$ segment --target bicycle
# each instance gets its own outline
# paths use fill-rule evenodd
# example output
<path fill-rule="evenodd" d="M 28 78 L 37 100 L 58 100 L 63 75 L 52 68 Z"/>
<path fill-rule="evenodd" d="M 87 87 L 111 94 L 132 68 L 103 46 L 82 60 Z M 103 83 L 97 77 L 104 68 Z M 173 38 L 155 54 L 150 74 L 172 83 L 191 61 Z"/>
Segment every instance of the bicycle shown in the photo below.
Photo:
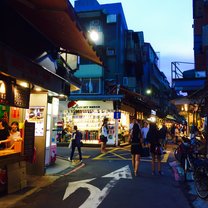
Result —
<path fill-rule="evenodd" d="M 208 197 L 208 159 L 206 158 L 202 159 L 200 159 L 200 162 L 194 172 L 194 181 L 195 189 L 197 194 L 200 198 L 205 199 Z"/>
<path fill-rule="evenodd" d="M 184 154 L 185 154 L 186 148 L 186 142 L 184 142 L 185 138 L 183 136 L 182 141 L 177 147 L 174 151 L 174 156 L 177 161 L 181 163 L 182 163 L 182 159 Z"/>
<path fill-rule="evenodd" d="M 177 161 L 178 160 L 180 162 L 183 168 L 184 172 L 184 180 L 187 181 L 187 175 L 188 171 L 195 171 L 195 170 L 198 165 L 199 160 L 198 159 L 198 153 L 197 149 L 201 144 L 199 140 L 193 139 L 191 140 L 186 137 L 182 137 L 182 141 L 180 145 L 178 146 L 174 152 L 174 155 Z"/>

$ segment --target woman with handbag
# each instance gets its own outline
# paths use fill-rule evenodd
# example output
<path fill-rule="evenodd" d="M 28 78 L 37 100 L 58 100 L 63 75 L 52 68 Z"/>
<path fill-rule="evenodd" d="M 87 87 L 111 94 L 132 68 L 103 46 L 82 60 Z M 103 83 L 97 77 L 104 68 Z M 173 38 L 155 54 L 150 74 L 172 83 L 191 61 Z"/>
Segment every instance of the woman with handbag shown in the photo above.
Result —
<path fill-rule="evenodd" d="M 106 151 L 106 144 L 108 140 L 108 118 L 104 118 L 103 123 L 101 129 L 100 141 L 101 143 L 101 153 L 105 153 Z"/>
<path fill-rule="evenodd" d="M 151 165 L 152 171 L 152 175 L 155 175 L 155 166 L 156 160 L 157 158 L 157 163 L 158 171 L 159 175 L 162 175 L 161 166 L 161 160 L 162 150 L 160 142 L 160 138 L 159 131 L 156 125 L 156 123 L 150 123 L 149 130 L 147 134 L 147 139 L 150 144 L 150 152 L 152 156 L 152 161 Z"/>

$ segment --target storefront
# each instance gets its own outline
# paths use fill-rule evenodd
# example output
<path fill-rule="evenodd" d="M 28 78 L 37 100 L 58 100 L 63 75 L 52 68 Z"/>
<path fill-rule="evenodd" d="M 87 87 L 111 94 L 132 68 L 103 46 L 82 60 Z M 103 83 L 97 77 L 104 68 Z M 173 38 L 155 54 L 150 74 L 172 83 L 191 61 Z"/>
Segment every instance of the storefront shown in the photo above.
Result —
<path fill-rule="evenodd" d="M 5 187 L 0 187 L 0 191 L 10 193 L 17 191 L 27 186 L 26 174 L 40 175 L 44 175 L 46 167 L 54 163 L 56 154 L 56 124 L 58 120 L 59 96 L 64 95 L 66 96 L 70 94 L 70 90 L 80 88 L 80 81 L 70 72 L 68 77 L 63 77 L 57 74 L 54 68 L 57 53 L 70 52 L 74 54 L 78 54 L 98 64 L 103 64 L 84 36 L 82 30 L 78 27 L 77 20 L 74 14 L 73 8 L 69 2 L 65 0 L 56 0 L 52 2 L 40 0 L 31 0 L 30 5 L 20 1 L 0 1 L 0 24 L 2 28 L 0 40 L 0 115 L 4 117 L 10 125 L 14 120 L 19 122 L 22 134 L 23 142 L 15 146 L 14 149 L 8 149 L 0 150 L 0 176 Z M 41 57 L 42 61 L 47 54 L 51 63 L 44 65 L 37 61 Z M 54 20 L 62 18 L 62 22 Z M 51 28 L 46 26 L 51 24 Z M 20 84 L 24 81 L 24 86 Z"/>
<path fill-rule="evenodd" d="M 26 160 L 30 162 L 34 152 L 34 137 L 33 133 L 34 129 L 34 125 L 25 121 L 25 112 L 29 105 L 30 90 L 28 88 L 22 87 L 20 82 L 6 75 L 0 74 L 0 116 L 9 126 L 13 121 L 17 121 L 19 124 L 19 129 L 22 139 L 23 140 L 17 140 L 12 143 L 8 140 L 0 141 L 4 143 L 4 147 L 0 149 L 0 195 L 7 193 L 11 193 L 20 189 L 26 187 Z"/>
<path fill-rule="evenodd" d="M 72 131 L 74 125 L 77 125 L 79 130 L 83 133 L 83 144 L 98 144 L 100 143 L 99 139 L 101 130 L 102 123 L 104 118 L 108 118 L 109 132 L 109 136 L 107 144 L 111 145 L 115 144 L 116 135 L 115 122 L 116 122 L 114 106 L 113 101 L 76 101 L 74 106 L 68 108 L 68 102 L 60 102 L 60 108 L 59 112 L 64 122 L 62 127 L 70 130 L 68 131 Z M 130 113 L 121 109 L 120 114 L 122 116 L 118 120 L 119 125 L 118 130 L 118 134 L 120 137 L 124 135 L 128 134 L 129 128 L 129 122 Z M 65 142 L 70 139 L 70 137 L 63 140 Z"/>

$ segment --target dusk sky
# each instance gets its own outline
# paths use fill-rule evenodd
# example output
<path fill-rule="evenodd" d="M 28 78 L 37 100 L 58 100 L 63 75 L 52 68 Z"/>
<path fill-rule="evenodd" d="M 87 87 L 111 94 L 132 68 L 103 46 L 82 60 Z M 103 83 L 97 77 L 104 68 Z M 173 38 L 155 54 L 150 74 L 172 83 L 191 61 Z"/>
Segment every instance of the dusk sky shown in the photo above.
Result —
<path fill-rule="evenodd" d="M 149 42 L 152 46 L 155 52 L 159 52 L 160 64 L 159 69 L 164 72 L 170 82 L 171 72 L 171 62 L 177 61 L 182 62 L 194 62 L 193 47 L 193 30 L 192 26 L 193 22 L 192 9 L 192 0 L 97 0 L 101 4 L 116 3 L 120 2 L 122 5 L 128 27 L 128 29 L 136 31 L 144 31 L 144 36 L 145 42 Z M 180 68 L 183 70 L 187 65 L 180 64 Z M 192 69 L 195 65 L 188 65 L 188 69 Z M 70 0 L 70 1 L 74 7 L 74 0 Z"/>

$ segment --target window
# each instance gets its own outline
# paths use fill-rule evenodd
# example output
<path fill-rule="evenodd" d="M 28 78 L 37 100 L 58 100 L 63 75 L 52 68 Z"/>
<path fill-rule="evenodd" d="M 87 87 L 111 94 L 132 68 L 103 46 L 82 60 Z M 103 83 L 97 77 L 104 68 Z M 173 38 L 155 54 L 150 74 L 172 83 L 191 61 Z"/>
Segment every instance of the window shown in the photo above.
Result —
<path fill-rule="evenodd" d="M 109 14 L 111 15 L 107 15 L 107 23 L 116 23 L 117 19 L 117 18 L 116 14 Z"/>
<path fill-rule="evenodd" d="M 71 93 L 73 94 L 100 94 L 101 92 L 101 82 L 100 78 L 82 78 L 81 80 L 82 84 L 81 88 L 79 91 L 75 91 Z"/>

